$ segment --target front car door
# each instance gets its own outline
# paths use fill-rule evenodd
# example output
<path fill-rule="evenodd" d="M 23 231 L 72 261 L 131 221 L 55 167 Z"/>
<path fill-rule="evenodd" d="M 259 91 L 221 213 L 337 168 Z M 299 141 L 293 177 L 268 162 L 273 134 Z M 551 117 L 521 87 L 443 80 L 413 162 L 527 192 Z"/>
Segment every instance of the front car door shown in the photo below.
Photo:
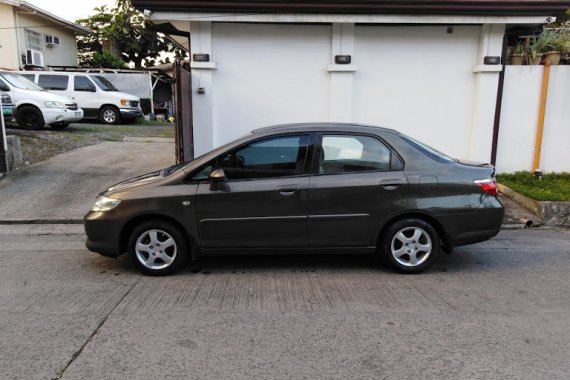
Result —
<path fill-rule="evenodd" d="M 309 172 L 308 152 L 311 144 L 311 135 L 307 133 L 274 136 L 259 139 L 222 154 L 197 172 L 194 180 L 202 178 L 214 169 L 223 169 L 226 177 L 223 182 L 214 184 L 206 180 L 202 180 L 198 187 L 196 198 L 196 211 L 200 243 L 203 248 L 221 249 L 226 248 L 262 248 L 305 247 L 307 243 L 307 194 L 310 177 Z"/>
<path fill-rule="evenodd" d="M 79 74 L 73 76 L 73 86 L 71 94 L 72 99 L 84 110 L 85 117 L 99 118 L 99 94 L 96 86 L 87 75 L 77 75 Z"/>
<path fill-rule="evenodd" d="M 314 247 L 371 247 L 376 245 L 377 234 L 383 222 L 407 206 L 408 192 L 408 182 L 403 172 L 403 160 L 379 138 L 373 135 L 332 133 L 317 135 L 313 173 L 309 188 L 309 244 Z"/>

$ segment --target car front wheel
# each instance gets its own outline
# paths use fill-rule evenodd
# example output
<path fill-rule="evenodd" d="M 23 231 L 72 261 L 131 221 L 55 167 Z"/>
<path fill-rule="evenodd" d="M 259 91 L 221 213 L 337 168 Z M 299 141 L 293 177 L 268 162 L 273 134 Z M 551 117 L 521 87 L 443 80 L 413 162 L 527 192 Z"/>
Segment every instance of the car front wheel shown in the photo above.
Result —
<path fill-rule="evenodd" d="M 144 222 L 133 230 L 129 242 L 129 253 L 137 266 L 144 273 L 150 275 L 165 275 L 173 273 L 185 260 L 188 254 L 188 246 L 186 238 L 180 229 L 171 223 L 164 221 Z"/>
<path fill-rule="evenodd" d="M 428 223 L 419 219 L 411 218 L 401 220 L 396 222 L 389 227 L 384 237 L 383 244 L 383 253 L 388 262 L 396 269 L 403 273 L 419 273 L 428 267 L 433 263 L 439 252 L 440 246 L 437 231 Z"/>
<path fill-rule="evenodd" d="M 31 130 L 39 130 L 43 129 L 45 123 L 41 111 L 37 108 L 33 106 L 23 106 L 17 111 L 16 118 L 17 122 L 22 129 Z"/>

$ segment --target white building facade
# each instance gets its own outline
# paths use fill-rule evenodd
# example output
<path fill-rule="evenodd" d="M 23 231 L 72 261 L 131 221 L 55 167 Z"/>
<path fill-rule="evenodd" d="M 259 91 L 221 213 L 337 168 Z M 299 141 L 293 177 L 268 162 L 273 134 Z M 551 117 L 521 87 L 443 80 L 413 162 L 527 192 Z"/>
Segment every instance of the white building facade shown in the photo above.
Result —
<path fill-rule="evenodd" d="M 190 32 L 190 46 L 186 39 L 173 36 L 181 45 L 189 46 L 191 54 L 208 55 L 208 62 L 191 62 L 192 79 L 193 129 L 195 155 L 199 155 L 258 128 L 274 124 L 302 122 L 350 122 L 377 125 L 399 130 L 455 157 L 487 162 L 491 161 L 494 138 L 495 118 L 499 76 L 504 67 L 495 60 L 503 55 L 503 40 L 506 29 L 514 25 L 540 25 L 553 20 L 553 15 L 563 2 L 544 2 L 550 6 L 535 12 L 493 11 L 492 16 L 466 10 L 453 14 L 438 14 L 434 11 L 417 14 L 398 14 L 378 12 L 368 14 L 303 12 L 251 12 L 236 8 L 229 12 L 192 8 L 193 1 L 169 1 L 180 4 L 180 8 L 163 8 L 158 1 L 135 1 L 135 6 L 147 10 L 148 19 L 155 24 L 169 23 L 180 31 Z M 340 63 L 339 59 L 350 59 L 350 63 Z"/>

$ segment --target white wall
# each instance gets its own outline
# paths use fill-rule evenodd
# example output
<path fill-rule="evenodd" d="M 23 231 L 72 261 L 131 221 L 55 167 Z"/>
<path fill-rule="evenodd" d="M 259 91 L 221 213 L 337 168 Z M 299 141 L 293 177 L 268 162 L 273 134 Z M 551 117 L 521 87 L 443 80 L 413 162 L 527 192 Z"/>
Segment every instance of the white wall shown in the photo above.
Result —
<path fill-rule="evenodd" d="M 541 88 L 544 68 L 540 66 L 506 66 L 505 81 L 497 154 L 497 172 L 511 172 L 524 170 L 532 171 L 536 137 Z M 570 66 L 552 66 L 551 70 L 547 100 L 540 168 L 544 171 L 570 171 Z"/>
<path fill-rule="evenodd" d="M 445 26 L 401 27 L 356 26 L 354 63 L 359 67 L 355 74 L 354 93 L 354 121 L 394 128 L 429 144 L 455 157 L 465 157 L 469 156 L 470 136 L 475 84 L 473 69 L 477 62 L 480 27 L 455 27 L 452 34 L 448 34 Z"/>
<path fill-rule="evenodd" d="M 217 64 L 217 69 L 214 75 L 215 92 L 213 98 L 215 112 L 214 127 L 214 145 L 219 145 L 245 134 L 254 129 L 274 124 L 327 120 L 329 89 L 328 74 L 324 69 L 330 60 L 330 43 L 331 26 L 299 25 L 294 26 L 265 24 L 261 25 L 247 24 L 213 24 L 213 55 Z"/>
<path fill-rule="evenodd" d="M 483 56 L 500 55 L 504 25 L 454 26 L 449 34 L 447 26 L 366 26 L 349 23 L 321 24 L 317 25 L 225 23 L 193 21 L 189 25 L 192 41 L 192 52 L 210 54 L 211 63 L 192 62 L 195 154 L 199 155 L 254 129 L 274 124 L 317 121 L 336 121 L 374 124 L 403 131 L 453 156 L 484 161 L 490 161 L 494 110 L 498 76 L 501 66 L 483 65 Z M 352 55 L 352 65 L 340 65 L 333 63 L 336 54 Z M 198 88 L 203 88 L 206 92 L 199 95 Z"/>

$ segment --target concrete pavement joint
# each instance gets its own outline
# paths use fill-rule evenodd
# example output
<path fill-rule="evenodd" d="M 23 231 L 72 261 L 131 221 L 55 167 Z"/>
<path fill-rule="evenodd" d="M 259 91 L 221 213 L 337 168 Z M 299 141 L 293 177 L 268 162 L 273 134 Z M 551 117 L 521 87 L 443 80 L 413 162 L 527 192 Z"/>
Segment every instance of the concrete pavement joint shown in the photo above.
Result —
<path fill-rule="evenodd" d="M 59 380 L 64 376 L 65 372 L 81 354 L 89 342 L 91 342 L 94 337 L 105 323 L 109 317 L 121 303 L 130 293 L 136 285 L 140 282 L 140 277 L 127 291 L 118 301 L 108 313 L 104 317 L 102 320 L 80 348 L 74 353 L 69 361 L 64 368 L 59 371 L 53 379 L 54 380 Z"/>
<path fill-rule="evenodd" d="M 33 220 L 0 220 L 0 225 L 28 225 L 49 224 L 53 225 L 70 224 L 83 224 L 84 221 L 81 219 L 63 219 L 65 220 L 57 219 L 35 219 Z"/>

